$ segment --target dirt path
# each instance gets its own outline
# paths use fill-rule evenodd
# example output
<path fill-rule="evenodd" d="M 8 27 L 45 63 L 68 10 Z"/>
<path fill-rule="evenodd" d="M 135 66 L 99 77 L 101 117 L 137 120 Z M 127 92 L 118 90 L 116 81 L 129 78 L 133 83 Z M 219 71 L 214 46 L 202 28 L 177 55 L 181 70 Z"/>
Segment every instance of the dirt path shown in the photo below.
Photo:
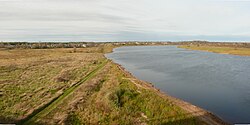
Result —
<path fill-rule="evenodd" d="M 94 77 L 98 71 L 102 69 L 108 62 L 109 61 L 106 61 L 101 64 L 95 69 L 91 72 L 88 74 L 82 79 L 73 86 L 64 91 L 65 92 L 44 106 L 39 109 L 35 111 L 25 119 L 21 121 L 18 123 L 17 124 L 27 125 L 35 123 L 38 119 L 44 117 L 54 109 L 66 98 L 76 90 L 82 84 L 88 80 Z"/>

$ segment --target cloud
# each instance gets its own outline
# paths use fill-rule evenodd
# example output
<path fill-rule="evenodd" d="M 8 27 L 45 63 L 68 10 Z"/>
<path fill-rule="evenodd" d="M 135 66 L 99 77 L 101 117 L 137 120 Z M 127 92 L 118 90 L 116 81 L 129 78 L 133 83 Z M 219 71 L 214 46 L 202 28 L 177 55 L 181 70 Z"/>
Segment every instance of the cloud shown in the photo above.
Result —
<path fill-rule="evenodd" d="M 63 0 L 0 0 L 0 40 L 5 41 L 52 41 L 56 40 L 69 41 L 113 41 L 136 40 L 188 40 L 192 39 L 217 40 L 250 41 L 250 20 L 249 9 L 250 2 L 247 0 L 236 1 L 236 0 L 191 0 L 184 1 L 178 0 L 104 0 L 75 0 L 73 1 Z"/>

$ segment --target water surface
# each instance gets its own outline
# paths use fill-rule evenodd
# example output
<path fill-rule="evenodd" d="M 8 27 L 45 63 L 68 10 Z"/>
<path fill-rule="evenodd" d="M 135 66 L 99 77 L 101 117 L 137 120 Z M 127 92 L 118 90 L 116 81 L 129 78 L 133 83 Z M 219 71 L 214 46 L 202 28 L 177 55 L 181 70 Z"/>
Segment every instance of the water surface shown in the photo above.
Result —
<path fill-rule="evenodd" d="M 212 112 L 226 121 L 233 123 L 250 123 L 250 57 L 220 54 L 198 51 L 187 50 L 173 46 L 133 46 L 131 47 L 122 47 L 114 49 L 114 52 L 106 55 L 107 57 L 120 64 L 128 71 L 138 78 L 153 83 L 158 88 L 172 96 L 176 97 L 191 103 Z"/>

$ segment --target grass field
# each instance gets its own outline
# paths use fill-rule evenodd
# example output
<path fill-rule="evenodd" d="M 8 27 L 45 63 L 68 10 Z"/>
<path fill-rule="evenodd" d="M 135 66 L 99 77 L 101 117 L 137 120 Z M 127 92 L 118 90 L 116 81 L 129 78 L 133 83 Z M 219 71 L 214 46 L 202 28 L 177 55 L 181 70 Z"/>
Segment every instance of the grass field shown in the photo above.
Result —
<path fill-rule="evenodd" d="M 167 124 L 206 124 L 200 119 L 204 113 L 193 113 L 182 108 L 190 104 L 183 103 L 180 101 L 183 106 L 178 105 L 173 99 L 161 93 L 150 84 L 139 80 L 135 78 L 130 74 L 126 72 L 119 66 L 108 60 L 104 57 L 104 53 L 112 51 L 112 46 L 106 45 L 103 47 L 98 47 L 75 49 L 15 49 L 11 50 L 5 49 L 0 50 L 0 98 L 0 123 L 36 124 L 68 124 L 72 125 L 89 124 Z"/>
<path fill-rule="evenodd" d="M 193 50 L 198 50 L 211 52 L 225 54 L 239 55 L 246 56 L 250 56 L 250 48 L 233 47 L 225 47 L 215 46 L 199 45 L 181 45 L 183 46 L 179 46 L 177 47 Z"/>
<path fill-rule="evenodd" d="M 90 49 L 78 49 L 77 52 L 73 52 L 73 49 L 39 50 L 32 49 L 22 50 L 18 49 L 12 50 L 0 50 L 0 86 L 1 90 L 0 107 L 0 121 L 13 121 L 13 119 L 18 120 L 25 118 L 29 114 L 39 107 L 40 107 L 59 95 L 66 89 L 72 86 L 81 79 L 88 73 L 94 69 L 101 61 L 105 59 L 102 53 L 98 53 L 98 48 L 92 48 Z M 92 53 L 93 50 L 96 53 Z"/>

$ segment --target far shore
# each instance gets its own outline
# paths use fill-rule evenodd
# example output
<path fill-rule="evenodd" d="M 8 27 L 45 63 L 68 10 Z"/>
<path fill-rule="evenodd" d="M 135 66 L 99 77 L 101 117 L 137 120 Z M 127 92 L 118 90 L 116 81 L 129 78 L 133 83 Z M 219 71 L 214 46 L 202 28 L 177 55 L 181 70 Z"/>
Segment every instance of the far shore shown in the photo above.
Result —
<path fill-rule="evenodd" d="M 182 48 L 183 48 L 191 50 L 197 50 L 211 52 L 222 54 L 229 54 L 233 55 L 246 56 L 250 56 L 250 48 L 239 47 L 233 46 L 227 47 L 219 46 L 207 45 L 203 44 L 205 45 L 180 45 L 177 47 Z"/>

